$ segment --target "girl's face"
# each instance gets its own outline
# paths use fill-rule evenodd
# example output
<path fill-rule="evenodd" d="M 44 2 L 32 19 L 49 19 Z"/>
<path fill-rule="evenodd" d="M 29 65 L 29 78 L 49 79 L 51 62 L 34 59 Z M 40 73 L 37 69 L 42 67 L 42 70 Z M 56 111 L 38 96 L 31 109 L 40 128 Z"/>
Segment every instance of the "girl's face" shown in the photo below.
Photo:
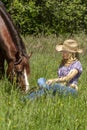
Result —
<path fill-rule="evenodd" d="M 66 51 L 62 51 L 62 56 L 64 60 L 68 60 L 71 56 L 71 53 Z"/>

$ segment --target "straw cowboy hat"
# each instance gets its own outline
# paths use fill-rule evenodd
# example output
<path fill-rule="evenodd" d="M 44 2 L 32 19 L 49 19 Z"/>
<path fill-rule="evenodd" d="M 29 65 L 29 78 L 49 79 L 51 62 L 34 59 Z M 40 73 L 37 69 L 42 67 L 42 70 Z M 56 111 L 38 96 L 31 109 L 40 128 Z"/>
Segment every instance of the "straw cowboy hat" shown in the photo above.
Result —
<path fill-rule="evenodd" d="M 76 41 L 72 39 L 67 39 L 69 40 L 65 40 L 63 44 L 64 45 L 56 45 L 56 50 L 59 52 L 64 51 L 68 51 L 74 53 L 78 52 L 76 53 L 82 53 L 83 52 L 82 49 L 79 49 L 79 45 L 78 45 L 77 41 Z"/>

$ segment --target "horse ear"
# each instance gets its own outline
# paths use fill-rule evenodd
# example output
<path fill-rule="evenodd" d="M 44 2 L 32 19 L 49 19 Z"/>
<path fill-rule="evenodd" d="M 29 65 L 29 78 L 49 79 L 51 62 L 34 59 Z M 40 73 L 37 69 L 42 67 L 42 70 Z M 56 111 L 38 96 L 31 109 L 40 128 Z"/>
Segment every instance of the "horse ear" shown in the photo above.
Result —
<path fill-rule="evenodd" d="M 33 52 L 31 52 L 28 54 L 28 58 L 30 58 L 32 56 Z"/>

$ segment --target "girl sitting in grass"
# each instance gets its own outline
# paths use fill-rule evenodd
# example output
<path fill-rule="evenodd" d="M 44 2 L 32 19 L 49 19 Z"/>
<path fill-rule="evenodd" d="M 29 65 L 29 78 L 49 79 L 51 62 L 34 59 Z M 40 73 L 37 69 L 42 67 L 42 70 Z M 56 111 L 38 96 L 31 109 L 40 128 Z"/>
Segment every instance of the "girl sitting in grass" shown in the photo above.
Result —
<path fill-rule="evenodd" d="M 60 65 L 58 69 L 58 77 L 56 78 L 46 80 L 45 78 L 39 78 L 38 80 L 38 84 L 40 88 L 36 91 L 29 94 L 28 97 L 31 98 L 39 97 L 46 93 L 47 91 L 51 91 L 52 93 L 52 95 L 54 95 L 58 92 L 59 94 L 68 95 L 73 94 L 71 95 L 76 95 L 78 91 L 78 80 L 82 72 L 82 66 L 79 60 L 79 53 L 82 53 L 82 49 L 79 49 L 79 47 L 77 41 L 76 41 L 72 39 L 68 39 L 67 41 L 66 39 L 62 45 L 56 45 L 56 48 L 57 52 L 61 52 L 62 56 L 62 59 Z"/>

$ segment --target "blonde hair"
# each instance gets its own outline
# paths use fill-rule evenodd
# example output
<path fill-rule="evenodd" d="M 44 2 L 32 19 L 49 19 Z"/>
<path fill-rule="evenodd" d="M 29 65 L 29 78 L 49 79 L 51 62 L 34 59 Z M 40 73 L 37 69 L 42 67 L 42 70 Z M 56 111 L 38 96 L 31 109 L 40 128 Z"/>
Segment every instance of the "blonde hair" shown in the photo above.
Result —
<path fill-rule="evenodd" d="M 69 53 L 69 58 L 67 60 L 63 59 L 61 61 L 60 66 L 64 66 L 63 65 L 67 66 L 71 64 L 73 62 L 79 60 L 79 53 L 78 52 L 74 53 L 69 52 L 71 53 Z"/>

